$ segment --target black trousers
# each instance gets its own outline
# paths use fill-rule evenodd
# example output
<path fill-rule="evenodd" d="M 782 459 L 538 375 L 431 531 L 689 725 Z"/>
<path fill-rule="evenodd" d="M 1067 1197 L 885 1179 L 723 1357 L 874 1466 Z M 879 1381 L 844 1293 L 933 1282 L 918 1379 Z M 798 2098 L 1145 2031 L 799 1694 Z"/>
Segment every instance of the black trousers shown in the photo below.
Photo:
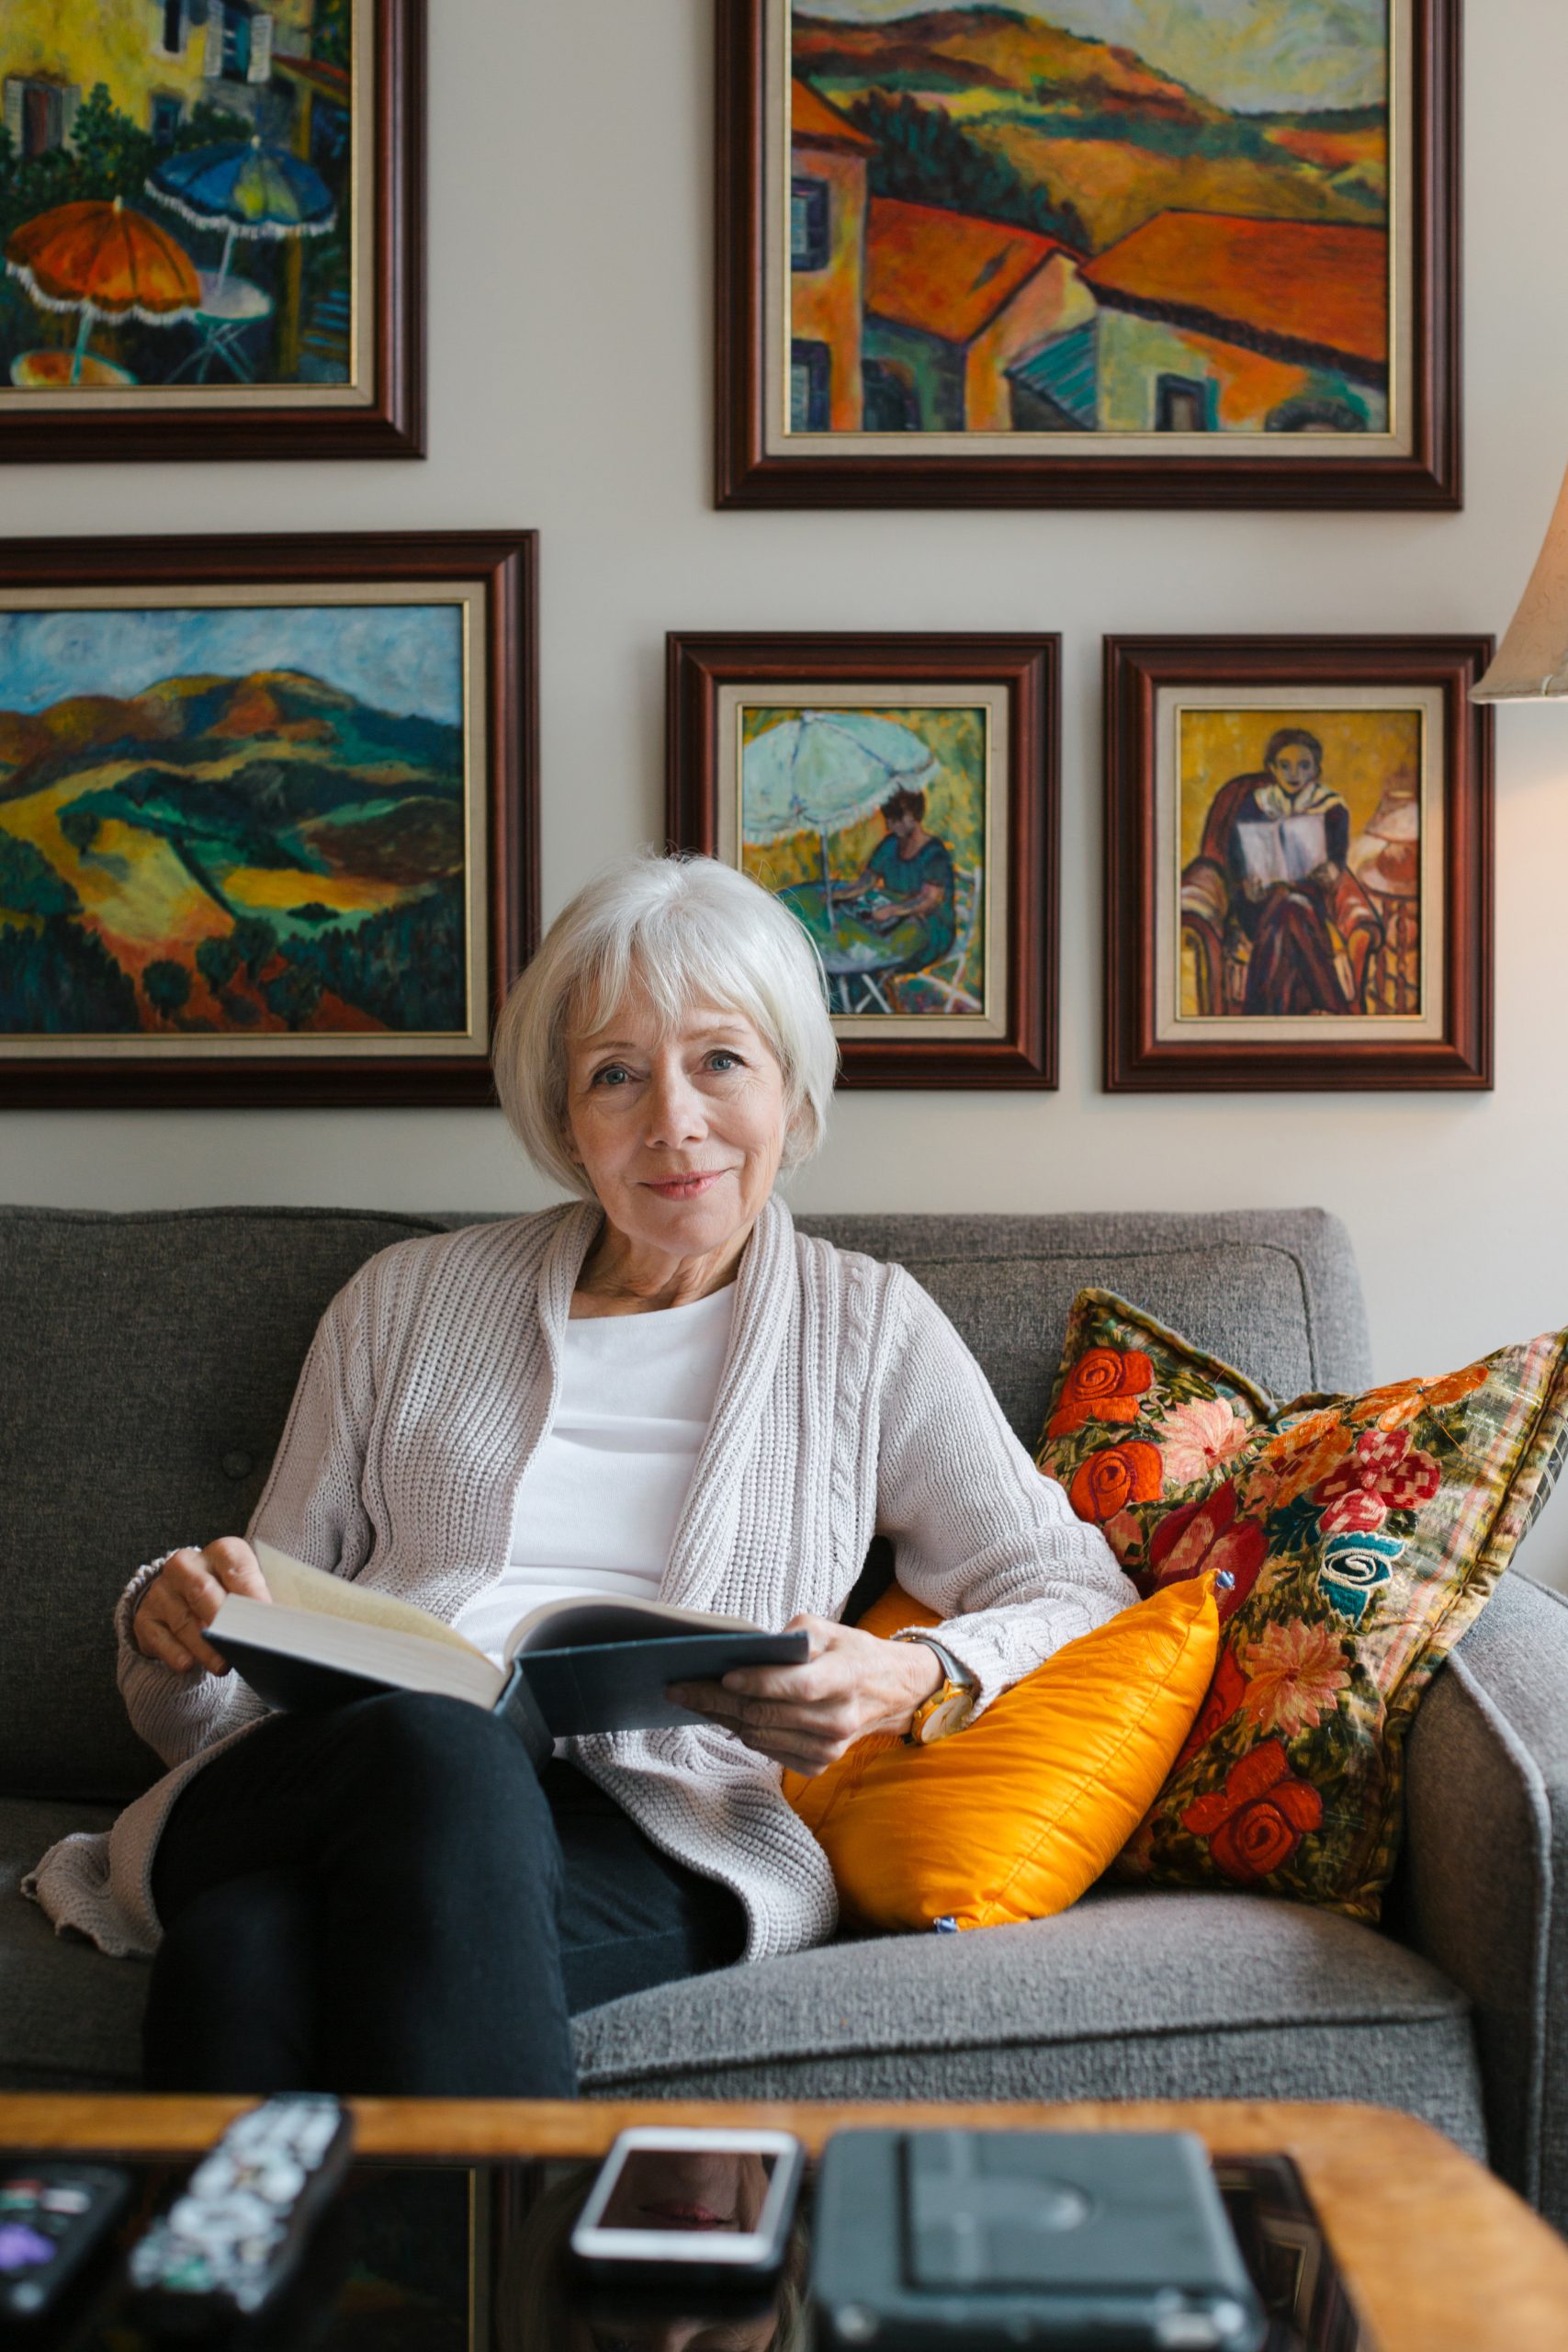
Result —
<path fill-rule="evenodd" d="M 561 1760 L 536 1774 L 510 1728 L 468 1702 L 423 1694 L 391 1692 L 317 1714 L 276 1713 L 204 1768 L 177 1797 L 156 1847 L 151 1888 L 164 1936 L 154 1959 L 142 2030 L 147 2088 L 259 2095 L 309 2087 L 360 2096 L 575 2097 L 569 2018 L 580 2009 L 739 1958 L 746 1928 L 739 1897 L 660 1853 L 596 1784 Z"/>

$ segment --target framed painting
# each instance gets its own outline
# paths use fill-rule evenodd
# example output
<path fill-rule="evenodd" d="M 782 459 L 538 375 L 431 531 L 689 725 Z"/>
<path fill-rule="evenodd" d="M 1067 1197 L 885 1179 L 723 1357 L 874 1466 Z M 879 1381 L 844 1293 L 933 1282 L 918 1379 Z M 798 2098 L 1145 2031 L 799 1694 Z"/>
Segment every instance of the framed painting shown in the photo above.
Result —
<path fill-rule="evenodd" d="M 1459 294 L 1460 0 L 1024 0 L 922 6 L 919 0 L 719 0 L 717 162 L 717 503 L 726 506 L 1457 507 L 1461 503 Z"/>
<path fill-rule="evenodd" d="M 750 875 L 786 903 L 814 940 L 840 1048 L 843 1084 L 852 1087 L 1053 1088 L 1056 1083 L 1060 639 L 1054 636 L 729 634 L 669 637 L 667 822 L 671 845 L 716 856 Z"/>
<path fill-rule="evenodd" d="M 0 461 L 422 457 L 424 453 L 424 0 L 5 0 L 0 31 Z"/>
<path fill-rule="evenodd" d="M 1492 1085 L 1493 868 L 1493 713 L 1470 698 L 1494 648 L 1483 638 L 1111 639 L 1106 641 L 1107 816 L 1105 881 L 1106 1085 L 1110 1091 L 1488 1088 Z"/>
<path fill-rule="evenodd" d="M 11 543 L 0 550 L 0 1107 L 483 1103 L 491 1100 L 489 1044 L 501 1001 L 537 941 L 536 536 L 528 532 Z"/>

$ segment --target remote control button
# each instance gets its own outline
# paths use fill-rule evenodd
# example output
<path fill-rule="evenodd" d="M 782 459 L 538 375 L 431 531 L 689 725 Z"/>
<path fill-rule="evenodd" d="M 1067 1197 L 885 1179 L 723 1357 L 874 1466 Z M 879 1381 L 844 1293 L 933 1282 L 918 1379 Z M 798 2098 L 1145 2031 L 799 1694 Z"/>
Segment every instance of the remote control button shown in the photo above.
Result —
<path fill-rule="evenodd" d="M 235 2182 L 236 2168 L 229 2158 L 216 2152 L 202 2163 L 192 2175 L 188 2186 L 188 2193 L 203 2199 L 214 2198 L 226 2192 Z"/>
<path fill-rule="evenodd" d="M 0 2276 L 47 2263 L 54 2257 L 55 2246 L 51 2241 L 21 2222 L 0 2222 Z"/>
<path fill-rule="evenodd" d="M 299 2164 L 282 2158 L 276 2159 L 261 2173 L 254 2185 L 256 2193 L 268 2202 L 276 2206 L 291 2204 L 306 2185 L 306 2174 Z"/>
<path fill-rule="evenodd" d="M 207 2201 L 189 2197 L 181 2198 L 169 2215 L 171 2228 L 178 2235 L 208 2247 L 227 2243 L 238 2237 L 267 2231 L 273 2224 L 273 2212 L 260 2198 L 244 2191 L 237 2191 L 220 2199 Z"/>
<path fill-rule="evenodd" d="M 61 2186 L 46 2189 L 40 2200 L 44 2211 L 64 2214 L 78 2214 L 88 2211 L 92 2200 L 89 2192 L 79 2188 Z"/>

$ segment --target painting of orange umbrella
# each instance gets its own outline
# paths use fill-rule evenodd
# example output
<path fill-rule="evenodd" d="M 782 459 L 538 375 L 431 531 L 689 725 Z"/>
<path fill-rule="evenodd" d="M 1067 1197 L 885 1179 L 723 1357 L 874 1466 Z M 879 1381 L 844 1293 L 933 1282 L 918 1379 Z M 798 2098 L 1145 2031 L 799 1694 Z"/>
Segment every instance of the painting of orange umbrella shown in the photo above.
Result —
<path fill-rule="evenodd" d="M 51 311 L 82 314 L 69 381 L 80 382 L 94 320 L 133 318 L 146 324 L 173 324 L 193 317 L 201 298 L 196 267 L 182 245 L 156 221 L 124 205 L 118 196 L 112 200 L 78 201 L 59 207 L 17 227 L 6 243 L 6 266 L 36 304 Z"/>

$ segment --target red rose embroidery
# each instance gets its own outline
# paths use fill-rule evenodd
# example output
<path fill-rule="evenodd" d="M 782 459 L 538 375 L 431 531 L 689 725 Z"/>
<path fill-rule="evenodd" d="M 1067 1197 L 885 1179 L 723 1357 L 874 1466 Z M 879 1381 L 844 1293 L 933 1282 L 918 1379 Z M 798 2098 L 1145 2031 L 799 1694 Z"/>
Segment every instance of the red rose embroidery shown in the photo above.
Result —
<path fill-rule="evenodd" d="M 1175 1759 L 1171 1771 L 1178 1771 L 1238 1712 L 1243 1703 L 1249 1686 L 1231 1650 L 1223 1651 L 1206 1698 L 1187 1739 Z"/>
<path fill-rule="evenodd" d="M 1137 1351 L 1122 1351 L 1102 1346 L 1090 1349 L 1074 1365 L 1066 1377 L 1059 1405 L 1048 1426 L 1047 1436 L 1066 1435 L 1081 1429 L 1090 1419 L 1127 1423 L 1136 1419 L 1140 1399 L 1153 1384 L 1153 1364 L 1147 1354 Z"/>
<path fill-rule="evenodd" d="M 1168 1514 L 1161 1522 L 1151 1542 L 1149 1568 L 1140 1580 L 1147 1593 L 1208 1571 L 1225 1570 L 1235 1580 L 1230 1589 L 1215 1589 L 1221 1623 L 1225 1623 L 1249 1596 L 1269 1550 L 1266 1531 L 1260 1521 L 1236 1519 L 1237 1498 L 1234 1485 L 1227 1483 L 1210 1497 Z"/>
<path fill-rule="evenodd" d="M 1323 1807 L 1319 1792 L 1292 1772 L 1281 1741 L 1272 1739 L 1253 1749 L 1232 1767 L 1222 1791 L 1198 1799 L 1180 1817 L 1182 1826 L 1207 1841 L 1215 1868 L 1237 1884 L 1251 1884 L 1280 1868 L 1292 1856 L 1303 1834 L 1321 1826 Z"/>
<path fill-rule="evenodd" d="M 1377 1532 L 1391 1510 L 1415 1508 L 1436 1496 L 1442 1479 L 1436 1459 L 1413 1446 L 1408 1430 L 1371 1429 L 1361 1434 L 1347 1460 L 1311 1490 L 1313 1501 L 1322 1510 L 1321 1527 L 1325 1533 Z"/>
<path fill-rule="evenodd" d="M 1077 1516 L 1102 1525 L 1132 1504 L 1157 1499 L 1161 1492 L 1162 1466 L 1159 1449 L 1146 1442 L 1133 1440 L 1095 1452 L 1079 1468 L 1068 1487 L 1069 1500 Z"/>

